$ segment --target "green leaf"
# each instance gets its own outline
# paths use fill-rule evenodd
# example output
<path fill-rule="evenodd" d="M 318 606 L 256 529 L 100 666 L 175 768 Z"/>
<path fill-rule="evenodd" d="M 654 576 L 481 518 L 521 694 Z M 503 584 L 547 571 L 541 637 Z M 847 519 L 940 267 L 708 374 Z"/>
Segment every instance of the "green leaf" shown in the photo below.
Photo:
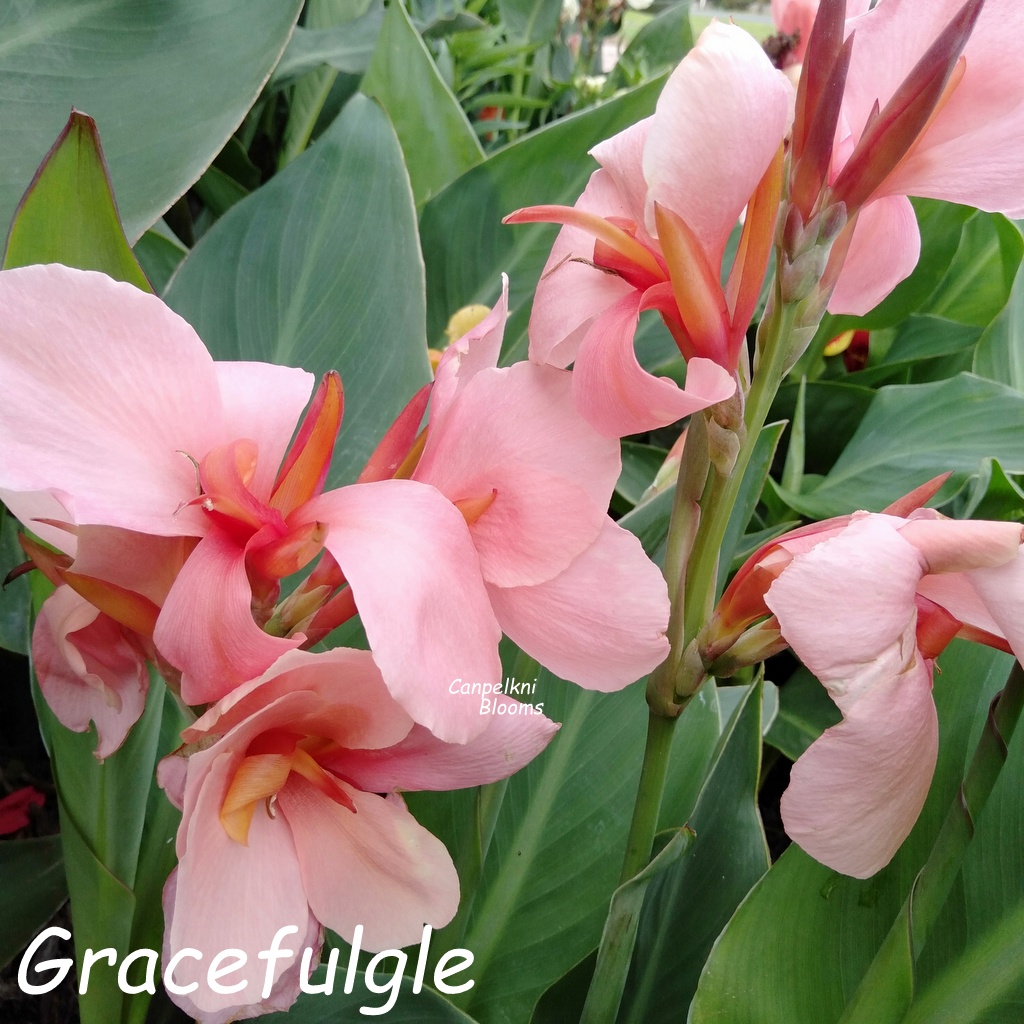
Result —
<path fill-rule="evenodd" d="M 185 259 L 167 290 L 166 301 L 194 326 L 217 359 L 259 360 L 302 366 L 318 374 L 337 368 L 345 386 L 346 417 L 328 481 L 329 487 L 354 480 L 377 442 L 419 385 L 430 379 L 424 335 L 423 270 L 417 241 L 413 203 L 399 145 L 383 111 L 369 99 L 356 96 L 316 146 L 219 220 Z"/>
<path fill-rule="evenodd" d="M 562 8 L 562 0 L 498 0 L 498 6 L 504 26 L 509 38 L 539 44 L 551 41 L 557 32 Z"/>
<path fill-rule="evenodd" d="M 638 74 L 642 71 L 651 76 L 669 70 L 679 63 L 694 44 L 690 15 L 690 4 L 677 1 L 644 24 L 625 49 L 611 74 L 612 81 L 619 88 L 627 83 L 630 73 Z"/>
<path fill-rule="evenodd" d="M 24 655 L 28 655 L 30 639 L 30 612 L 31 598 L 29 580 L 23 576 L 10 582 L 0 590 L 0 647 Z M 26 561 L 26 557 L 17 540 L 20 523 L 0 504 L 0 565 L 8 569 Z"/>
<path fill-rule="evenodd" d="M 505 361 L 524 358 L 527 346 L 526 329 L 533 294 L 558 227 L 532 224 L 503 228 L 500 218 L 518 208 L 541 203 L 574 204 L 597 165 L 586 153 L 594 145 L 652 113 L 663 82 L 659 79 L 582 113 L 566 117 L 502 149 L 458 179 L 424 206 L 420 226 L 428 289 L 428 336 L 433 344 L 441 345 L 450 315 L 463 306 L 479 302 L 493 307 L 501 289 L 500 272 L 509 273 L 511 316 L 505 331 Z"/>
<path fill-rule="evenodd" d="M 622 444 L 622 469 L 616 485 L 616 492 L 620 495 L 632 506 L 637 505 L 644 493 L 654 480 L 668 453 L 665 449 L 625 440 Z"/>
<path fill-rule="evenodd" d="M 144 713 L 120 749 L 100 764 L 94 757 L 95 733 L 73 733 L 59 723 L 35 687 L 36 712 L 50 754 L 60 811 L 62 848 L 72 909 L 73 935 L 79 965 L 86 949 L 115 948 L 119 960 L 136 948 L 161 949 L 162 920 L 160 890 L 173 861 L 173 837 L 179 816 L 156 786 L 154 773 L 157 760 L 180 742 L 181 714 L 159 677 L 153 672 Z M 82 1024 L 139 1024 L 145 1017 L 148 996 L 126 997 L 117 986 L 115 972 L 102 966 L 93 971 L 87 992 L 79 997 Z"/>
<path fill-rule="evenodd" d="M 101 271 L 116 279 L 128 282 L 145 291 L 152 291 L 127 241 L 119 219 L 95 122 L 88 116 L 74 112 L 44 159 L 16 212 L 9 236 L 3 265 L 5 269 L 40 263 L 58 262 L 72 267 Z"/>
<path fill-rule="evenodd" d="M 1000 652 L 955 641 L 939 660 L 941 673 L 936 675 L 934 694 L 939 717 L 939 760 L 926 804 L 914 829 L 890 865 L 868 880 L 845 877 L 813 861 L 796 846 L 791 846 L 747 898 L 721 934 L 703 972 L 690 1014 L 690 1024 L 705 1024 L 726 1020 L 731 1024 L 835 1024 L 904 901 L 912 881 L 928 853 L 961 782 L 967 762 L 983 726 L 991 697 L 1002 687 L 1012 659 Z M 946 956 L 957 946 L 955 928 L 934 927 L 925 954 Z M 785 936 L 785 942 L 766 942 L 766 936 Z M 926 978 L 933 976 L 926 961 L 920 962 Z"/>
<path fill-rule="evenodd" d="M 393 0 L 385 16 L 376 50 L 361 86 L 363 93 L 378 100 L 391 118 L 405 157 L 417 207 L 485 158 L 468 119 L 436 67 L 430 54 L 399 0 Z"/>
<path fill-rule="evenodd" d="M 998 460 L 985 458 L 982 462 L 978 475 L 964 494 L 958 495 L 954 506 L 956 518 L 970 518 L 992 520 L 1024 520 L 1024 490 L 1006 474 Z"/>
<path fill-rule="evenodd" d="M 65 877 L 60 836 L 47 836 L 40 838 L 0 841 L 0 911 L 4 924 L 0 937 L 0 968 L 5 967 L 19 952 L 48 922 L 68 897 Z"/>
<path fill-rule="evenodd" d="M 1024 254 L 1024 239 L 1016 226 L 1000 214 L 991 214 L 977 211 L 965 225 L 960 245 L 950 268 L 926 306 L 928 313 L 984 328 L 1005 307 Z"/>
<path fill-rule="evenodd" d="M 701 969 L 719 933 L 753 884 L 769 869 L 768 852 L 757 808 L 757 792 L 761 759 L 761 686 L 750 687 L 721 738 L 720 751 L 689 822 L 697 836 L 686 855 L 652 881 L 645 898 L 630 975 L 617 1021 L 621 1024 L 675 1024 L 682 1019 L 694 992 Z"/>
<path fill-rule="evenodd" d="M 976 472 L 982 458 L 997 457 L 1009 473 L 1024 472 L 1024 447 L 1020 444 L 1024 425 L 1024 395 L 1005 386 L 964 373 L 954 378 L 929 384 L 884 387 L 879 391 L 854 436 L 826 478 L 814 489 L 798 496 L 786 496 L 794 509 L 815 518 L 825 518 L 861 509 L 877 511 L 930 478 L 950 470 L 961 475 Z"/>
<path fill-rule="evenodd" d="M 133 242 L 201 175 L 248 111 L 282 52 L 301 6 L 301 0 L 208 0 L 202 4 L 139 3 L 134 0 L 48 0 L 44 3 L 6 4 L 0 55 L 0 144 L 5 154 L 5 172 L 0 183 L 0 225 L 10 221 L 21 195 L 72 107 L 89 113 L 98 125 L 125 229 Z"/>
<path fill-rule="evenodd" d="M 1024 269 L 1020 269 L 1017 274 L 1010 296 L 1005 306 L 985 330 L 976 348 L 974 364 L 974 370 L 978 375 L 1002 382 L 1020 391 L 1024 391 Z"/>
<path fill-rule="evenodd" d="M 636 876 L 619 886 L 613 895 L 597 957 L 593 980 L 580 1024 L 595 1024 L 612 1019 L 617 1012 L 631 960 L 637 930 L 646 892 L 652 880 L 672 866 L 686 853 L 694 837 L 693 830 L 684 827 L 674 833 L 654 859 Z"/>
<path fill-rule="evenodd" d="M 794 761 L 820 736 L 823 731 L 841 721 L 841 714 L 825 689 L 809 671 L 801 666 L 779 689 L 779 711 L 766 736 L 766 741 Z"/>
<path fill-rule="evenodd" d="M 158 221 L 155 227 L 147 230 L 135 245 L 133 251 L 147 277 L 158 294 L 162 294 L 177 268 L 188 253 L 188 249 L 174 236 L 162 221 Z"/>
<path fill-rule="evenodd" d="M 296 28 L 274 72 L 271 85 L 277 87 L 323 65 L 351 74 L 364 74 L 370 64 L 384 18 L 384 7 L 374 2 L 366 12 L 336 27 L 321 29 Z"/>

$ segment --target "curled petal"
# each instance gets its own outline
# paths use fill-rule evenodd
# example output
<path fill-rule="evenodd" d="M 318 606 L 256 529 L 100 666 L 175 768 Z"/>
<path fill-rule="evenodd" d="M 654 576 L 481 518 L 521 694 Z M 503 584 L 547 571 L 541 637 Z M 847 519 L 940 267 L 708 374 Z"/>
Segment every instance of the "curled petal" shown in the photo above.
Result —
<path fill-rule="evenodd" d="M 161 654 L 182 673 L 182 697 L 187 703 L 195 705 L 217 700 L 243 682 L 260 675 L 282 654 L 298 646 L 303 640 L 301 634 L 287 639 L 270 636 L 257 625 L 251 612 L 252 592 L 245 568 L 244 549 L 219 533 L 214 533 L 202 540 L 183 567 L 161 610 L 154 633 L 154 641 Z"/>
<path fill-rule="evenodd" d="M 642 368 L 636 358 L 633 343 L 639 312 L 640 296 L 633 292 L 621 299 L 594 323 L 581 344 L 573 374 L 573 395 L 576 406 L 597 431 L 609 437 L 620 437 L 661 427 L 730 397 L 735 392 L 735 382 L 728 372 L 710 360 L 695 357 L 688 362 L 686 388 L 679 388 L 672 380 L 653 376 Z"/>
<path fill-rule="evenodd" d="M 68 587 L 60 586 L 44 603 L 36 622 L 32 644 L 34 664 L 43 696 L 61 723 L 73 731 L 84 733 L 94 721 L 97 731 L 96 758 L 103 760 L 119 748 L 144 709 L 149 679 L 144 657 L 119 624 L 101 613 Z"/>
<path fill-rule="evenodd" d="M 936 763 L 938 743 L 937 717 L 931 694 L 931 668 L 922 658 L 916 656 L 909 667 L 883 675 L 841 723 L 825 731 L 793 766 L 790 785 L 782 799 L 782 816 L 787 833 L 811 856 L 835 870 L 860 878 L 869 877 L 887 864 L 911 830 L 925 801 Z"/>

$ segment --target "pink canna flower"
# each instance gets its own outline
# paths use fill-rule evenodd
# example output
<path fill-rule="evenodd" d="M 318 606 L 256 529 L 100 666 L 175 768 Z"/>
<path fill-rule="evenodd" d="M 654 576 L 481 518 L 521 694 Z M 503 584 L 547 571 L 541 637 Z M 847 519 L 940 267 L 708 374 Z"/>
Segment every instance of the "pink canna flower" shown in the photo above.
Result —
<path fill-rule="evenodd" d="M 336 375 L 327 377 L 290 449 L 289 442 L 313 381 L 305 371 L 256 363 L 215 363 L 190 327 L 155 298 L 100 275 L 50 265 L 0 273 L 0 304 L 7 334 L 0 356 L 0 435 L 6 455 L 0 474 L 0 497 L 23 523 L 74 556 L 77 532 L 94 525 L 125 531 L 159 546 L 169 538 L 198 539 L 158 606 L 152 637 L 160 654 L 182 672 L 182 696 L 193 705 L 217 700 L 303 642 L 304 635 L 272 636 L 261 628 L 272 614 L 279 578 L 300 569 L 323 548 L 331 554 L 354 595 L 375 656 L 394 692 L 418 719 L 447 739 L 465 741 L 483 727 L 479 715 L 444 696 L 454 677 L 496 682 L 501 675 L 496 646 L 500 635 L 480 575 L 479 562 L 462 516 L 432 488 L 405 479 L 321 492 L 341 415 L 341 390 Z M 136 580 L 115 579 L 117 601 L 97 606 L 120 622 L 124 594 L 143 593 L 155 559 L 149 558 Z M 92 604 L 96 590 L 76 574 L 64 579 Z"/>
<path fill-rule="evenodd" d="M 444 352 L 431 390 L 429 424 L 418 445 L 413 441 L 420 417 L 419 409 L 384 442 L 398 456 L 414 449 L 403 470 L 438 489 L 462 511 L 478 554 L 490 602 L 502 630 L 524 650 L 561 677 L 591 689 L 615 691 L 650 671 L 667 656 L 668 596 L 663 576 L 644 552 L 637 538 L 612 522 L 606 512 L 621 466 L 618 440 L 597 433 L 572 405 L 572 372 L 527 362 L 496 368 L 507 312 L 507 278 L 499 303 L 480 324 Z M 385 465 L 383 451 L 370 466 Z"/>
<path fill-rule="evenodd" d="M 363 949 L 399 948 L 419 941 L 425 923 L 440 928 L 453 917 L 459 902 L 459 881 L 445 846 L 415 821 L 396 790 L 453 789 L 496 781 L 518 770 L 545 747 L 558 727 L 539 713 L 523 714 L 527 707 L 497 693 L 506 715 L 481 716 L 486 729 L 467 744 L 445 744 L 413 721 L 391 696 L 369 652 L 338 649 L 323 653 L 288 652 L 263 677 L 237 688 L 182 734 L 189 745 L 162 761 L 157 777 L 183 814 L 177 840 L 178 865 L 165 888 L 165 965 L 180 949 L 198 950 L 204 960 L 181 959 L 173 974 L 177 987 L 200 986 L 188 995 L 171 997 L 205 1024 L 215 1024 L 287 1007 L 298 995 L 302 947 L 319 948 L 325 926 L 351 942 L 359 925 Z M 242 950 L 247 961 L 230 979 L 246 988 L 230 995 L 211 991 L 205 980 L 211 957 L 225 949 Z M 257 953 L 269 948 L 280 927 L 295 928 L 284 947 L 293 952 L 269 965 Z M 479 698 L 462 697 L 479 713 Z"/>
<path fill-rule="evenodd" d="M 713 22 L 666 83 L 654 115 L 596 147 L 593 153 L 600 165 L 574 208 L 543 206 L 517 211 L 505 219 L 510 223 L 543 221 L 563 224 L 537 289 L 530 322 L 531 360 L 563 367 L 575 361 L 574 398 L 583 415 L 602 433 L 616 437 L 661 426 L 725 399 L 735 391 L 734 376 L 770 256 L 781 181 L 782 142 L 791 116 L 792 87 L 750 36 L 737 27 Z M 632 341 L 641 310 L 657 309 L 688 362 L 686 389 L 645 372 L 636 360 Z M 745 207 L 747 211 L 738 253 L 724 289 L 719 280 L 727 241 Z"/>
<path fill-rule="evenodd" d="M 1021 554 L 1022 528 L 1016 523 L 950 520 L 927 508 L 907 516 L 859 513 L 799 530 L 767 546 L 748 561 L 724 596 L 710 634 L 722 642 L 708 644 L 709 661 L 735 637 L 733 652 L 749 649 L 755 636 L 764 644 L 762 656 L 788 644 L 824 685 L 842 713 L 843 722 L 825 731 L 796 763 L 781 806 L 786 830 L 799 845 L 822 863 L 855 877 L 868 877 L 888 863 L 910 831 L 927 796 L 937 756 L 938 729 L 931 691 L 934 659 L 955 636 L 1024 654 L 1024 558 Z M 822 614 L 829 609 L 842 608 L 842 614 Z M 772 618 L 750 626 L 763 614 Z"/>
<path fill-rule="evenodd" d="M 801 87 L 794 138 L 794 158 L 810 149 L 802 182 L 794 186 L 794 200 L 809 225 L 814 215 L 809 203 L 821 183 L 826 186 L 819 207 L 842 203 L 852 222 L 839 250 L 846 258 L 836 263 L 829 311 L 862 315 L 875 305 L 914 269 L 920 253 L 920 236 L 909 196 L 937 198 L 1015 216 L 1024 215 L 1024 144 L 1024 88 L 1016 68 L 1016 42 L 1024 28 L 1024 8 L 1014 0 L 941 0 L 923 5 L 909 0 L 886 0 L 867 13 L 850 6 L 845 26 L 846 46 L 839 49 L 844 29 L 836 16 L 842 3 L 829 0 L 822 36 L 806 59 L 813 81 Z M 827 131 L 813 132 L 816 118 Z"/>

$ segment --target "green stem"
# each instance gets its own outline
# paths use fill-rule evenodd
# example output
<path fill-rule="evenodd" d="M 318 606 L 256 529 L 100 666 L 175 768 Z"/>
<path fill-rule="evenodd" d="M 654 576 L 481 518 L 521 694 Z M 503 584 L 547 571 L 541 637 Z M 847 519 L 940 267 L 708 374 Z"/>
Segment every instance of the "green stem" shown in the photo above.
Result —
<path fill-rule="evenodd" d="M 994 700 L 985 726 L 960 789 L 949 810 L 935 842 L 900 912 L 858 987 L 839 1024 L 887 1024 L 902 1021 L 914 995 L 914 966 L 946 902 L 974 833 L 975 822 L 983 810 L 1006 760 L 1008 745 L 1024 708 L 1024 672 L 1019 663 L 1015 663 L 1004 690 Z"/>
<path fill-rule="evenodd" d="M 638 789 L 620 882 L 625 882 L 640 872 L 648 863 L 657 826 L 666 778 L 676 718 L 665 717 L 652 711 L 649 717 L 647 738 Z"/>

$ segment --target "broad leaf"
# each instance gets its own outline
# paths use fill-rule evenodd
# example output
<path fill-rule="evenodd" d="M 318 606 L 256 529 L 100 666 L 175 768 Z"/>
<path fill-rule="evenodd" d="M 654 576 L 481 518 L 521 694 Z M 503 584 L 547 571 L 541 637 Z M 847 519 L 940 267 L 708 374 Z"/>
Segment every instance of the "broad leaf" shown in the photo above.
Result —
<path fill-rule="evenodd" d="M 47 836 L 40 838 L 0 841 L 0 915 L 4 923 L 0 938 L 0 968 L 6 966 L 18 953 L 46 924 L 67 898 L 60 836 Z"/>
<path fill-rule="evenodd" d="M 941 658 L 934 693 L 939 715 L 940 752 L 938 765 L 925 807 L 912 832 L 890 865 L 866 881 L 845 877 L 815 862 L 795 845 L 790 847 L 745 901 L 718 940 L 703 972 L 690 1016 L 691 1024 L 727 1020 L 732 1024 L 830 1024 L 837 1021 L 904 900 L 915 875 L 927 855 L 959 785 L 987 714 L 989 700 L 1002 686 L 1012 659 L 992 650 L 956 641 Z M 945 959 L 957 945 L 957 937 L 935 927 L 925 953 Z M 770 937 L 784 935 L 784 944 Z"/>
<path fill-rule="evenodd" d="M 353 481 L 383 433 L 417 387 L 429 378 L 423 323 L 423 270 L 417 242 L 413 203 L 399 145 L 383 111 L 369 99 L 355 96 L 317 145 L 232 210 L 209 231 L 181 265 L 167 292 L 166 301 L 192 324 L 218 359 L 251 359 L 300 366 L 319 374 L 337 368 L 345 389 L 345 418 L 328 485 Z"/>
<path fill-rule="evenodd" d="M 129 0 L 47 0 L 36 3 L 6 4 L 0 19 L 0 144 L 5 155 L 5 171 L 0 186 L 0 224 L 8 223 L 34 172 L 73 108 L 89 113 L 98 125 L 125 229 L 133 242 L 201 175 L 248 111 L 284 48 L 301 6 L 300 0 L 206 0 L 202 4 L 140 3 Z"/>
<path fill-rule="evenodd" d="M 879 391 L 853 437 L 826 478 L 815 489 L 787 499 L 798 511 L 818 519 L 862 509 L 877 511 L 916 486 L 941 473 L 951 471 L 962 475 L 976 472 L 983 457 L 998 458 L 1007 472 L 1024 472 L 1024 447 L 1020 444 L 1024 425 L 1024 394 L 966 373 L 954 378 L 930 384 L 886 387 Z"/>
<path fill-rule="evenodd" d="M 505 360 L 512 361 L 526 355 L 526 328 L 533 293 L 558 228 L 537 224 L 502 227 L 500 218 L 518 208 L 539 203 L 574 204 L 597 164 L 585 154 L 592 146 L 652 113 L 663 82 L 659 79 L 585 112 L 567 117 L 504 148 L 465 174 L 428 202 L 421 213 L 421 237 L 426 264 L 428 296 L 428 336 L 433 344 L 443 344 L 445 326 L 454 311 L 473 302 L 493 305 L 501 289 L 500 272 L 509 273 L 511 316 L 505 332 Z"/>
<path fill-rule="evenodd" d="M 361 86 L 363 93 L 381 102 L 395 127 L 406 161 L 417 207 L 485 158 L 468 119 L 435 65 L 427 49 L 399 0 L 393 0 L 383 22 L 377 47 Z"/>

